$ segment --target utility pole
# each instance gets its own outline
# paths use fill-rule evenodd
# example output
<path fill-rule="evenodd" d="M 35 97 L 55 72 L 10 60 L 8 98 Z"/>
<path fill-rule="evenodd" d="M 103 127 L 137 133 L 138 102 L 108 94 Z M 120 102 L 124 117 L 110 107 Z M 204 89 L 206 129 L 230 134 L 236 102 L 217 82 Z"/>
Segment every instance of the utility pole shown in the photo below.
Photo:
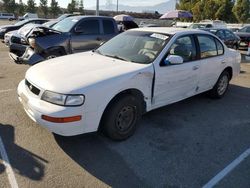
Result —
<path fill-rule="evenodd" d="M 99 16 L 99 0 L 97 0 L 96 3 L 96 16 Z"/>
<path fill-rule="evenodd" d="M 117 5 L 116 10 L 118 14 L 118 0 L 117 1 Z"/>

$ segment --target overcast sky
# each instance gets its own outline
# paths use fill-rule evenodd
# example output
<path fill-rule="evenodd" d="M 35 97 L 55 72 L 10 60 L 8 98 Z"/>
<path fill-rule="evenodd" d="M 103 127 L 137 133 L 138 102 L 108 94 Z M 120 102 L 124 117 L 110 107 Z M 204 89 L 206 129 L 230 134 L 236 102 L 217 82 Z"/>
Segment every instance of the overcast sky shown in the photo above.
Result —
<path fill-rule="evenodd" d="M 164 2 L 164 0 L 143 0 L 143 2 L 142 4 L 142 0 L 119 0 L 119 4 L 129 5 L 134 6 L 148 6 L 153 5 Z M 83 0 L 85 8 L 92 7 L 96 5 L 96 0 Z M 68 3 L 72 1 L 70 0 L 58 0 L 60 6 L 63 7 L 67 7 Z M 99 0 L 100 4 L 106 4 L 107 0 Z M 117 0 L 112 0 L 110 1 L 114 4 L 116 4 Z M 39 5 L 39 0 L 36 0 L 36 4 Z M 24 3 L 28 2 L 26 1 L 28 0 L 23 0 Z M 48 0 L 48 4 L 50 4 L 50 1 L 52 0 Z M 16 2 L 19 2 L 19 0 L 16 0 Z M 172 0 L 170 1 L 174 1 L 176 0 Z"/>

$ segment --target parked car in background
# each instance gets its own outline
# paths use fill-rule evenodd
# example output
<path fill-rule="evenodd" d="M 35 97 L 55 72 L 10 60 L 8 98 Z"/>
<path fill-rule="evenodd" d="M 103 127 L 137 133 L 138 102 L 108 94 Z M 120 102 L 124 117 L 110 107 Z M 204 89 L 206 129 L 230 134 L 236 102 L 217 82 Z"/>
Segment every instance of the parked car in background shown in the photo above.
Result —
<path fill-rule="evenodd" d="M 193 29 L 211 28 L 226 28 L 227 26 L 225 22 L 220 20 L 203 20 L 198 23 L 194 23 L 189 26 L 188 27 L 188 28 Z"/>
<path fill-rule="evenodd" d="M 18 55 L 18 56 L 22 56 L 24 53 L 26 49 L 29 45 L 26 40 L 26 37 L 35 27 L 40 26 L 42 25 L 40 24 L 28 24 L 17 30 L 6 33 L 4 38 L 4 42 L 7 47 L 9 47 L 9 51 Z M 45 24 L 44 22 L 43 26 Z"/>
<path fill-rule="evenodd" d="M 231 31 L 232 30 L 221 28 L 223 29 L 219 29 L 213 28 L 215 29 L 201 29 L 207 31 L 208 31 L 216 35 L 217 36 L 226 44 L 228 48 L 232 48 L 236 50 L 239 48 L 240 42 L 240 37 L 239 37 Z"/>
<path fill-rule="evenodd" d="M 38 18 L 34 19 L 29 19 L 21 21 L 18 22 L 13 25 L 8 25 L 0 26 L 0 40 L 1 38 L 4 43 L 3 38 L 4 40 L 4 35 L 8 32 L 20 29 L 22 27 L 27 24 L 32 23 L 38 24 L 42 24 L 48 21 L 48 19 L 45 19 Z"/>
<path fill-rule="evenodd" d="M 17 63 L 23 63 L 33 65 L 44 60 L 49 59 L 68 54 L 86 51 L 94 49 L 98 47 L 102 43 L 108 40 L 118 34 L 118 31 L 116 23 L 114 19 L 109 17 L 97 16 L 72 16 L 64 19 L 56 24 L 51 28 L 40 26 L 33 29 L 26 38 L 26 40 L 30 46 L 21 57 L 14 53 L 10 53 L 10 57 Z"/>
<path fill-rule="evenodd" d="M 113 38 L 94 51 L 70 55 L 49 60 L 31 67 L 26 73 L 25 79 L 21 81 L 18 87 L 18 97 L 29 117 L 37 123 L 57 134 L 67 136 L 71 136 L 101 130 L 109 137 L 115 140 L 125 140 L 134 133 L 141 116 L 144 113 L 209 90 L 211 97 L 222 98 L 227 90 L 231 79 L 239 74 L 241 57 L 239 52 L 227 48 L 219 38 L 207 32 L 199 30 L 190 30 L 171 28 L 141 28 L 127 31 Z"/>
<path fill-rule="evenodd" d="M 9 21 L 15 20 L 15 15 L 12 13 L 1 13 L 0 11 L 0 19 L 4 19 L 11 20 Z"/>
<path fill-rule="evenodd" d="M 240 42 L 239 48 L 242 50 L 248 50 L 248 48 L 250 41 L 250 26 L 246 26 L 238 30 L 238 32 L 235 32 L 236 35 L 240 37 L 241 41 Z"/>
<path fill-rule="evenodd" d="M 17 18 L 21 21 L 22 20 L 29 19 L 38 18 L 38 15 L 35 13 L 28 13 L 24 14 L 24 16 Z"/>

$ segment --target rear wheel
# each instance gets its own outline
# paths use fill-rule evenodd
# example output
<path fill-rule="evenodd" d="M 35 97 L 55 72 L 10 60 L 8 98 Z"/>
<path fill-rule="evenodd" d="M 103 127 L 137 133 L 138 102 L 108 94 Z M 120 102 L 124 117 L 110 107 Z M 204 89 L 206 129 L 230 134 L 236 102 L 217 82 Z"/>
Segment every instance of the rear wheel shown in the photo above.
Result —
<path fill-rule="evenodd" d="M 225 94 L 228 88 L 230 79 L 230 75 L 229 75 L 228 71 L 223 71 L 218 80 L 213 88 L 210 92 L 210 96 L 213 98 L 222 98 Z"/>
<path fill-rule="evenodd" d="M 138 100 L 135 96 L 126 94 L 114 101 L 108 108 L 105 112 L 102 124 L 102 128 L 103 128 L 105 134 L 109 137 L 114 140 L 124 140 L 131 136 L 135 132 L 137 125 L 138 121 L 140 120 L 141 116 L 142 113 L 140 100 Z"/>

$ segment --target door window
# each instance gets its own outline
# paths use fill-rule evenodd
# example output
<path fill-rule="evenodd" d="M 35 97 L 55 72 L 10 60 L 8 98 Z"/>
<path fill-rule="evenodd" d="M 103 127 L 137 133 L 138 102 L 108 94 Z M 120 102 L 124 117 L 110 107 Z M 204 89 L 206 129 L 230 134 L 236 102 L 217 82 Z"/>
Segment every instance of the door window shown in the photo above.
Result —
<path fill-rule="evenodd" d="M 216 34 L 220 39 L 224 40 L 225 38 L 225 36 L 223 30 L 219 30 Z"/>
<path fill-rule="evenodd" d="M 113 21 L 109 20 L 103 20 L 103 24 L 104 34 L 111 34 L 115 33 L 114 25 Z"/>
<path fill-rule="evenodd" d="M 82 34 L 89 35 L 99 34 L 100 32 L 99 20 L 86 20 L 82 22 L 77 26 L 77 29 L 79 29 L 83 31 Z"/>
<path fill-rule="evenodd" d="M 177 55 L 182 57 L 184 62 L 186 62 L 191 61 L 196 59 L 196 50 L 195 43 L 192 37 L 190 36 L 185 36 L 177 39 L 170 48 L 169 53 L 171 55 Z"/>
<path fill-rule="evenodd" d="M 199 44 L 200 48 L 201 58 L 206 58 L 210 57 L 217 56 L 217 48 L 214 38 L 211 36 L 205 35 L 201 35 L 197 37 L 198 39 Z"/>

